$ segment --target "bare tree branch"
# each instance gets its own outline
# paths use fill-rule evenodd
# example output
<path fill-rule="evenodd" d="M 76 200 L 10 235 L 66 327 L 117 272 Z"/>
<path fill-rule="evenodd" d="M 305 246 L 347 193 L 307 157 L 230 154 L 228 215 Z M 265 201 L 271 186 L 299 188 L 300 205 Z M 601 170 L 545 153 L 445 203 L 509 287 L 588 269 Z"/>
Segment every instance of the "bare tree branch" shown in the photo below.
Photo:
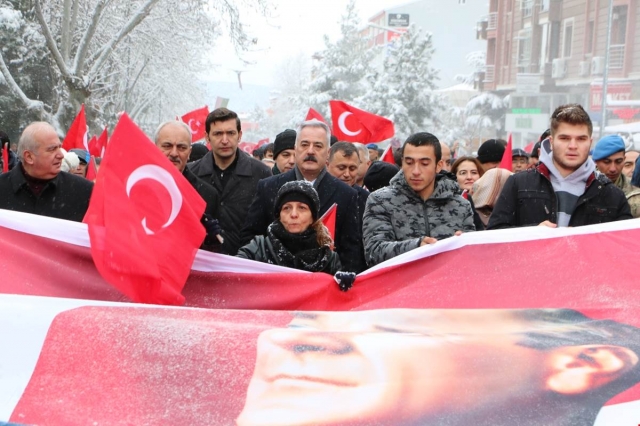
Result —
<path fill-rule="evenodd" d="M 88 74 L 91 80 L 94 77 L 109 57 L 119 42 L 147 17 L 153 7 L 159 0 L 148 0 L 132 17 L 122 28 L 118 34 L 112 38 L 103 48 L 100 55 L 93 64 Z"/>
<path fill-rule="evenodd" d="M 34 0 L 36 16 L 42 30 L 48 48 L 61 74 L 67 83 L 73 83 L 73 78 L 65 62 L 56 45 L 55 41 L 47 24 L 43 15 L 40 0 Z"/>
<path fill-rule="evenodd" d="M 44 106 L 43 102 L 31 100 L 22 90 L 18 85 L 11 74 L 11 73 L 6 64 L 2 55 L 2 51 L 0 49 L 0 70 L 11 92 L 23 103 L 26 108 L 41 111 L 39 112 L 44 113 Z"/>
<path fill-rule="evenodd" d="M 61 28 L 61 47 L 62 51 L 61 54 L 63 59 L 65 63 L 69 60 L 71 40 L 72 38 L 70 31 L 69 25 L 71 16 L 72 8 L 72 0 L 64 0 L 63 9 L 62 23 Z"/>
<path fill-rule="evenodd" d="M 111 0 L 100 0 L 96 5 L 93 13 L 91 22 L 79 44 L 74 61 L 73 68 L 73 72 L 75 75 L 79 75 L 84 65 L 89 46 L 94 36 L 101 17 L 104 10 L 107 7 Z"/>

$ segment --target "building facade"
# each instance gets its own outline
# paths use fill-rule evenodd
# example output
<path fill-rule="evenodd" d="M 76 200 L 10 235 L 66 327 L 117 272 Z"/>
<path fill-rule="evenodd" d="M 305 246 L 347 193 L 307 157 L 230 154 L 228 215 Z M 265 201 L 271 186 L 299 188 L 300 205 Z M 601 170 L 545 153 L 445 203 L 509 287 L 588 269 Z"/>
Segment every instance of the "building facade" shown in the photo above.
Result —
<path fill-rule="evenodd" d="M 383 10 L 371 17 L 362 31 L 362 36 L 368 39 L 370 46 L 385 46 L 403 33 L 410 24 L 414 24 L 423 30 L 432 34 L 432 40 L 435 51 L 430 65 L 439 70 L 439 88 L 446 88 L 460 83 L 454 78 L 460 74 L 470 74 L 474 72 L 473 67 L 467 62 L 467 57 L 470 53 L 487 49 L 485 41 L 476 38 L 475 29 L 478 17 L 486 14 L 488 10 L 488 0 L 418 0 Z M 375 61 L 382 63 L 385 53 L 381 53 Z"/>
<path fill-rule="evenodd" d="M 487 41 L 486 69 L 478 78 L 479 89 L 510 96 L 511 113 L 506 116 L 505 130 L 514 134 L 514 146 L 523 146 L 536 139 L 548 126 L 550 115 L 558 105 L 574 102 L 582 104 L 597 125 L 602 119 L 602 87 L 606 53 L 609 10 L 609 0 L 489 0 L 489 14 L 478 21 L 477 38 Z M 609 99 L 621 101 L 640 99 L 640 17 L 639 0 L 613 0 L 613 18 L 611 27 L 610 56 L 607 82 Z M 607 108 L 608 125 L 640 120 L 639 110 L 619 105 Z"/>

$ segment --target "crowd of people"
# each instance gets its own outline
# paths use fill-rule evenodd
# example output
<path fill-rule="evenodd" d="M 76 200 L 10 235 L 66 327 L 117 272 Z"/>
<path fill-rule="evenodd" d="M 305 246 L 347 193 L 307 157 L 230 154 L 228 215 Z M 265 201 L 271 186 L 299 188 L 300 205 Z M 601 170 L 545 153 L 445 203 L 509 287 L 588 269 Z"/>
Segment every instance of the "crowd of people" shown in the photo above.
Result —
<path fill-rule="evenodd" d="M 581 105 L 571 104 L 558 107 L 552 114 L 548 131 L 544 132 L 530 154 L 521 149 L 512 149 L 512 170 L 500 168 L 507 143 L 502 139 L 489 139 L 480 145 L 476 156 L 453 157 L 451 149 L 430 132 L 412 133 L 394 154 L 396 164 L 380 161 L 381 153 L 377 146 L 337 141 L 326 124 L 316 120 L 304 121 L 297 130 L 287 129 L 277 135 L 274 142 L 263 146 L 252 156 L 239 149 L 243 131 L 237 113 L 222 107 L 211 112 L 205 121 L 205 144 L 193 143 L 190 128 L 179 120 L 162 123 L 152 137 L 157 147 L 195 188 L 207 205 L 201 221 L 208 234 L 201 248 L 224 254 L 315 272 L 341 272 L 357 273 L 413 249 L 467 232 L 526 226 L 579 226 L 640 217 L 640 170 L 635 167 L 638 151 L 628 150 L 622 138 L 612 134 L 592 143 L 593 125 Z M 56 129 L 45 122 L 28 124 L 9 158 L 9 172 L 0 175 L 0 208 L 77 221 L 81 221 L 89 205 L 93 184 L 85 178 L 90 155 L 84 150 L 63 151 Z M 321 216 L 336 205 L 334 239 L 322 222 Z M 0 131 L 3 145 L 11 141 Z"/>

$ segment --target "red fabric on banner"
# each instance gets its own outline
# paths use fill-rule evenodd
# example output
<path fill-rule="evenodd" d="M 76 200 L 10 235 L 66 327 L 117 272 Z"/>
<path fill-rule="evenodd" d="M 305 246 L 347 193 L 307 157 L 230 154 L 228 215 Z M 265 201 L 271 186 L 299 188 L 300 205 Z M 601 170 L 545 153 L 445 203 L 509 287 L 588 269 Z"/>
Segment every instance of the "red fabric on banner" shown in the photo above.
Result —
<path fill-rule="evenodd" d="M 330 103 L 333 127 L 333 133 L 340 141 L 359 142 L 363 143 L 378 142 L 391 138 L 395 133 L 393 122 L 386 118 L 356 108 L 342 101 L 332 100 Z"/>
<path fill-rule="evenodd" d="M 204 138 L 205 137 L 206 129 L 205 123 L 209 112 L 208 105 L 203 107 L 189 112 L 185 114 L 180 119 L 189 126 L 192 134 L 192 141 L 194 142 Z"/>
<path fill-rule="evenodd" d="M 136 302 L 167 304 L 182 304 L 184 299 L 180 292 L 187 278 L 197 250 L 204 238 L 205 232 L 199 221 L 206 204 L 184 177 L 125 114 L 121 118 L 113 133 L 109 148 L 109 156 L 103 161 L 84 222 L 88 224 L 93 259 L 102 276 Z M 129 155 L 133 151 L 137 152 L 136 156 Z"/>
<path fill-rule="evenodd" d="M 86 124 L 85 107 L 83 103 L 80 110 L 72 123 L 65 136 L 62 146 L 66 151 L 73 149 L 83 149 L 89 152 L 88 139 L 88 129 Z"/>

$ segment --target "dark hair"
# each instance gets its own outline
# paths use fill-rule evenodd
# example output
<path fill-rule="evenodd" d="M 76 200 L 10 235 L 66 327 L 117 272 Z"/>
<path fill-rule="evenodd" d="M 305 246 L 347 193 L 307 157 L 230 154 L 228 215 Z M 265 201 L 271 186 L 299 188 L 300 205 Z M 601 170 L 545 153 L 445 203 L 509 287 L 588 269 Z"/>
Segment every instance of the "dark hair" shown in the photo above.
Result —
<path fill-rule="evenodd" d="M 252 156 L 257 159 L 262 160 L 264 157 L 265 150 L 264 149 L 265 145 L 262 146 L 254 149 L 252 153 Z"/>
<path fill-rule="evenodd" d="M 274 143 L 269 143 L 263 146 L 263 153 L 265 153 L 269 151 L 273 153 L 274 151 Z"/>
<path fill-rule="evenodd" d="M 348 142 L 337 142 L 330 147 L 329 156 L 329 161 L 331 161 L 337 152 L 342 152 L 345 157 L 351 157 L 354 153 L 360 158 L 357 148 L 352 144 Z"/>
<path fill-rule="evenodd" d="M 574 310 L 568 309 L 525 309 L 515 311 L 517 317 L 529 322 L 534 323 L 531 331 L 520 333 L 524 336 L 518 343 L 518 345 L 544 351 L 566 346 L 601 345 L 625 347 L 640 357 L 640 329 L 630 325 L 620 323 L 610 320 L 594 320 Z M 598 398 L 604 401 L 640 382 L 640 362 L 622 377 L 607 386 L 603 386 L 598 393 Z"/>
<path fill-rule="evenodd" d="M 0 143 L 3 148 L 4 146 L 4 144 L 7 143 L 11 144 L 9 136 L 4 132 L 2 131 L 0 131 Z"/>
<path fill-rule="evenodd" d="M 546 130 L 541 134 L 541 135 L 538 142 L 541 142 L 548 138 L 551 134 L 551 130 L 550 128 Z"/>
<path fill-rule="evenodd" d="M 416 147 L 425 146 L 429 146 L 433 147 L 436 159 L 436 163 L 440 161 L 442 157 L 442 152 L 440 143 L 438 138 L 434 135 L 430 133 L 426 132 L 419 132 L 413 134 L 409 136 L 405 142 L 402 147 L 402 157 L 404 157 L 404 151 L 406 144 L 411 145 Z"/>
<path fill-rule="evenodd" d="M 461 163 L 467 161 L 471 162 L 475 164 L 480 178 L 484 173 L 484 169 L 482 165 L 478 159 L 474 157 L 470 156 L 462 156 L 464 157 L 459 157 L 453 164 L 451 168 L 451 173 L 455 175 L 457 175 L 457 170 Z"/>
<path fill-rule="evenodd" d="M 211 125 L 217 122 L 222 122 L 234 119 L 236 120 L 236 127 L 238 132 L 242 131 L 241 130 L 241 123 L 239 118 L 236 113 L 226 108 L 218 108 L 208 114 L 205 124 L 205 128 L 207 135 L 210 131 Z"/>
<path fill-rule="evenodd" d="M 561 122 L 573 125 L 586 125 L 588 128 L 589 137 L 593 132 L 593 126 L 590 117 L 581 105 L 577 104 L 566 104 L 558 107 L 553 113 L 551 117 L 551 135 L 555 135 Z"/>

